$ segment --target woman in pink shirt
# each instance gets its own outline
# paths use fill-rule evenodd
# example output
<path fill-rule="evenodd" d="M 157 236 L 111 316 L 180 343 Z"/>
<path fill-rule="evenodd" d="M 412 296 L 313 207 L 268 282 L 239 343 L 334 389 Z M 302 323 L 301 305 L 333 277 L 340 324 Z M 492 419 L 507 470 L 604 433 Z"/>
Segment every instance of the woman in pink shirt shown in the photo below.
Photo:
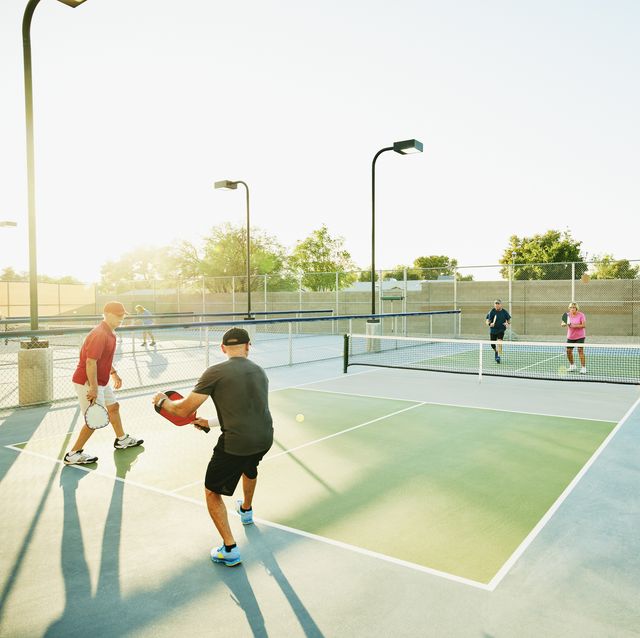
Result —
<path fill-rule="evenodd" d="M 568 312 L 566 321 L 561 323 L 562 326 L 567 326 L 567 343 L 572 344 L 581 344 L 585 342 L 586 332 L 586 318 L 584 313 L 580 312 L 577 304 L 573 302 L 568 305 Z M 566 350 L 569 363 L 568 371 L 575 371 L 576 369 L 574 362 L 573 345 L 569 345 Z M 578 353 L 581 364 L 580 374 L 587 374 L 584 351 L 583 347 L 578 346 Z"/>

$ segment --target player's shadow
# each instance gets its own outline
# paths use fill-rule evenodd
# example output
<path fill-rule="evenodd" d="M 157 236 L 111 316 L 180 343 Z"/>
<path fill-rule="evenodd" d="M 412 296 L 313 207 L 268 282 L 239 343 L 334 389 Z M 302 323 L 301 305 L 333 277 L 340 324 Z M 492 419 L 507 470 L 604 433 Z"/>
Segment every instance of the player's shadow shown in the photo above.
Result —
<path fill-rule="evenodd" d="M 101 560 L 96 593 L 92 594 L 90 571 L 87 562 L 77 502 L 77 491 L 81 480 L 90 474 L 86 471 L 74 466 L 64 466 L 60 474 L 60 485 L 63 490 L 64 500 L 63 527 L 61 546 L 61 567 L 65 590 L 65 607 L 60 618 L 53 622 L 44 635 L 50 637 L 80 633 L 86 628 L 87 619 L 99 626 L 109 626 L 105 614 L 119 614 L 118 609 L 123 605 L 120 587 L 120 552 L 123 503 L 125 484 L 123 480 L 114 480 L 112 495 L 103 531 Z M 144 449 L 140 446 L 123 450 L 113 450 L 117 477 L 123 479 Z"/>
<path fill-rule="evenodd" d="M 151 378 L 157 378 L 165 371 L 168 365 L 168 359 L 154 348 L 154 349 L 149 351 L 149 359 L 147 363 L 148 369 L 148 376 Z"/>
<path fill-rule="evenodd" d="M 258 525 L 254 524 L 245 526 L 246 537 L 251 541 L 252 550 L 262 563 L 267 573 L 273 577 L 288 602 L 304 633 L 309 638 L 323 638 L 323 634 L 315 622 L 302 601 L 280 567 L 271 549 L 269 541 L 262 533 Z"/>
<path fill-rule="evenodd" d="M 264 638 L 268 636 L 263 616 L 244 567 L 241 563 L 240 565 L 232 568 L 227 568 L 220 565 L 215 566 L 216 570 L 220 572 L 219 580 L 227 586 L 231 593 L 232 600 L 243 610 L 252 633 L 255 638 Z"/>

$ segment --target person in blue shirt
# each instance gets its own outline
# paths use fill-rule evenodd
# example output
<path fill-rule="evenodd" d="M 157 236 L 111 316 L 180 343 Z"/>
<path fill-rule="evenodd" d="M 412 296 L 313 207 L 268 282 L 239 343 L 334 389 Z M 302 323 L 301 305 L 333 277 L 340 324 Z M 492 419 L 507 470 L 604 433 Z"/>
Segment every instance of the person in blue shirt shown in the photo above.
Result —
<path fill-rule="evenodd" d="M 152 312 L 139 304 L 135 306 L 136 314 L 143 316 L 141 320 L 142 325 L 148 326 L 153 325 Z M 151 331 L 144 330 L 142 334 L 143 341 L 141 345 L 146 346 L 147 337 L 149 337 L 150 343 L 151 346 L 155 346 L 155 340 L 153 335 Z"/>
<path fill-rule="evenodd" d="M 485 321 L 490 330 L 490 338 L 491 342 L 497 342 L 490 345 L 494 351 L 496 364 L 501 362 L 502 348 L 502 343 L 506 329 L 509 327 L 511 318 L 509 312 L 502 307 L 502 303 L 500 299 L 496 299 L 493 307 L 486 316 Z"/>

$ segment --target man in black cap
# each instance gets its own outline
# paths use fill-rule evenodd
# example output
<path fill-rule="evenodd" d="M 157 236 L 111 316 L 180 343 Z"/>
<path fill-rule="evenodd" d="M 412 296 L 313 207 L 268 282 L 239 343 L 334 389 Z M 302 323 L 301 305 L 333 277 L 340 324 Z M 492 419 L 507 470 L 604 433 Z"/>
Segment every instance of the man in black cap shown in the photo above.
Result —
<path fill-rule="evenodd" d="M 238 483 L 242 477 L 243 499 L 236 500 L 236 509 L 244 525 L 253 523 L 252 502 L 257 480 L 257 466 L 273 443 L 273 426 L 268 404 L 268 378 L 261 367 L 248 359 L 250 339 L 246 329 L 233 327 L 223 335 L 221 348 L 228 360 L 210 367 L 204 372 L 191 393 L 183 399 L 172 401 L 163 393 L 156 394 L 152 400 L 155 405 L 170 413 L 180 416 L 187 416 L 195 412 L 209 397 L 214 401 L 218 419 L 197 419 L 195 426 L 219 425 L 222 431 L 208 466 L 205 478 L 205 493 L 208 510 L 215 526 L 222 537 L 223 545 L 212 548 L 210 556 L 213 562 L 233 566 L 241 563 L 241 557 L 229 525 L 227 511 L 221 496 L 232 496 Z"/>

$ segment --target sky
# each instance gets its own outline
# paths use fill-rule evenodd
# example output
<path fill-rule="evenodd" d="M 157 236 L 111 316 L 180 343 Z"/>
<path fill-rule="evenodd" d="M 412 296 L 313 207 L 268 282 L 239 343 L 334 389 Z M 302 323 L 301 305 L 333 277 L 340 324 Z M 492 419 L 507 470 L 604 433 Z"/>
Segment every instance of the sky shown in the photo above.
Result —
<path fill-rule="evenodd" d="M 99 281 L 101 265 L 141 246 L 166 246 L 187 240 L 198 244 L 213 225 L 246 223 L 244 192 L 212 189 L 214 180 L 245 180 L 251 192 L 251 223 L 290 248 L 324 223 L 332 236 L 340 236 L 356 264 L 365 269 L 371 264 L 371 161 L 378 150 L 413 137 L 425 144 L 423 154 L 404 156 L 387 151 L 376 164 L 376 267 L 389 269 L 424 255 L 447 255 L 463 266 L 498 263 L 512 236 L 526 237 L 553 229 L 570 231 L 588 257 L 608 253 L 619 259 L 639 259 L 640 150 L 640 3 L 635 0 L 394 0 L 326 0 L 322 2 L 251 0 L 233 3 L 216 0 L 88 0 L 75 10 L 55 0 L 42 0 L 35 11 L 32 25 L 38 274 L 74 276 L 84 282 Z M 0 5 L 0 219 L 17 221 L 16 228 L 0 228 L 0 267 L 28 271 L 27 190 L 21 20 L 27 0 L 1 0 Z"/>

